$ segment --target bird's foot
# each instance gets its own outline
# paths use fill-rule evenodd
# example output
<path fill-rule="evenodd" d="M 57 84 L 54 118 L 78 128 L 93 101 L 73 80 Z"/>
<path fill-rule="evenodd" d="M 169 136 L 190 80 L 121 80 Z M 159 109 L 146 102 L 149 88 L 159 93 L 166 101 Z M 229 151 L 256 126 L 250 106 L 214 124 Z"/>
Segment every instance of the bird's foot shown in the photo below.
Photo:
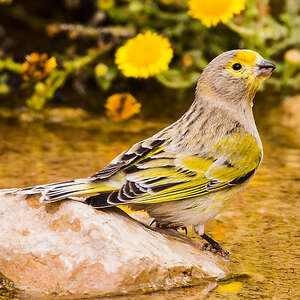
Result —
<path fill-rule="evenodd" d="M 188 232 L 187 229 L 187 227 L 183 226 L 165 226 L 161 224 L 159 224 L 154 218 L 150 224 L 150 226 L 154 225 L 156 228 L 160 228 L 171 229 L 178 231 L 180 229 L 184 231 L 186 236 Z"/>
<path fill-rule="evenodd" d="M 211 252 L 220 254 L 222 257 L 228 258 L 229 254 L 230 254 L 229 251 L 225 251 L 219 243 L 218 246 L 214 246 L 209 243 L 204 243 L 202 248 L 207 251 L 210 251 Z"/>
<path fill-rule="evenodd" d="M 185 226 L 179 228 L 182 229 L 185 233 L 186 236 L 188 233 L 187 227 Z"/>
<path fill-rule="evenodd" d="M 220 254 L 223 257 L 229 259 L 229 252 L 224 250 L 220 244 L 204 233 L 200 236 L 208 242 L 203 245 L 203 249 L 209 251 Z"/>
<path fill-rule="evenodd" d="M 156 220 L 154 219 L 153 219 L 150 224 L 149 226 L 152 227 L 153 223 L 154 224 L 156 228 L 158 224 Z"/>

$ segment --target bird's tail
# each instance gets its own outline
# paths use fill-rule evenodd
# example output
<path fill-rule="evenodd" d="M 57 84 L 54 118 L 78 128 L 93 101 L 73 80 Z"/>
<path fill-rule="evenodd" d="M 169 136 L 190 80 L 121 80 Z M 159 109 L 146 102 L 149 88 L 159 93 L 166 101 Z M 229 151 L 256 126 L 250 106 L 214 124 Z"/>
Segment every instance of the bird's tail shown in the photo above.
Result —
<path fill-rule="evenodd" d="M 49 203 L 65 199 L 67 198 L 72 199 L 79 201 L 84 201 L 86 197 L 83 196 L 91 196 L 103 192 L 112 191 L 116 189 L 106 184 L 96 183 L 93 182 L 88 178 L 84 179 L 79 179 L 68 181 L 37 186 L 20 189 L 17 188 L 13 189 L 6 189 L 0 190 L 0 195 L 7 194 L 17 194 L 28 195 L 41 194 L 40 201 Z"/>

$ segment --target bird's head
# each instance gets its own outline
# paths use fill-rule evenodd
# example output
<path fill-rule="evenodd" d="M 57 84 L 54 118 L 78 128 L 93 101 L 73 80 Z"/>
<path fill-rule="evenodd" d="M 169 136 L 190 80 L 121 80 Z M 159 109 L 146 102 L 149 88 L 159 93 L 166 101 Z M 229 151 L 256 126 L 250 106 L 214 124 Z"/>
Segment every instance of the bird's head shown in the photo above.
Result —
<path fill-rule="evenodd" d="M 233 50 L 224 53 L 218 56 L 207 65 L 200 77 L 197 88 L 197 93 L 203 94 L 213 99 L 232 102 L 247 102 L 252 106 L 252 101 L 257 89 L 262 81 L 270 76 L 275 67 L 273 63 L 262 58 L 257 52 L 249 50 Z"/>

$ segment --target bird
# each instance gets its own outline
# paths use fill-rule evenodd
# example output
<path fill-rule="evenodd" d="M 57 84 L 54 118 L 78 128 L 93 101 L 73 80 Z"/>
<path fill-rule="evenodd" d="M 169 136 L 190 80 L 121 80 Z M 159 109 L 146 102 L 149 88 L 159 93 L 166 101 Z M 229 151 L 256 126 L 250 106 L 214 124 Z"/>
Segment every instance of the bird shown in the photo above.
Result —
<path fill-rule="evenodd" d="M 275 64 L 265 59 L 255 51 L 244 49 L 238 49 L 225 52 L 214 58 L 204 69 L 197 82 L 194 101 L 181 118 L 152 136 L 135 144 L 112 160 L 108 165 L 92 176 L 63 182 L 35 186 L 26 188 L 1 190 L 1 193 L 41 194 L 40 201 L 46 203 L 67 200 L 80 201 L 99 210 L 114 206 L 127 206 L 134 210 L 144 210 L 152 217 L 157 227 L 176 229 L 192 226 L 195 233 L 207 241 L 206 246 L 224 256 L 228 254 L 219 243 L 205 233 L 204 225 L 215 217 L 237 193 L 243 191 L 260 165 L 263 157 L 263 146 L 255 122 L 252 109 L 254 97 L 262 81 L 270 76 L 275 68 Z"/>

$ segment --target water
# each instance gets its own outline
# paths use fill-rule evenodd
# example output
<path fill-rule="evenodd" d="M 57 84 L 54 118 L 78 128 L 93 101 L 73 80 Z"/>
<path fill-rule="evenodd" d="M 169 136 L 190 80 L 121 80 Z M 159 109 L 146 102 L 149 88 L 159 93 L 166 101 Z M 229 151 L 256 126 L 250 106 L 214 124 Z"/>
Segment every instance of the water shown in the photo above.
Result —
<path fill-rule="evenodd" d="M 299 135 L 293 129 L 284 127 L 281 122 L 283 113 L 281 107 L 270 104 L 261 99 L 256 108 L 256 115 L 265 150 L 263 163 L 246 191 L 235 200 L 214 220 L 206 226 L 206 231 L 223 245 L 239 263 L 232 266 L 234 277 L 221 283 L 216 287 L 214 283 L 204 286 L 178 289 L 144 295 L 118 297 L 114 299 L 158 300 L 163 299 L 241 299 L 300 299 L 299 261 L 300 251 L 299 229 L 300 163 L 300 144 Z M 120 124 L 112 124 L 101 117 L 90 121 L 71 121 L 61 122 L 57 119 L 47 122 L 20 123 L 12 120 L 0 123 L 0 188 L 19 187 L 52 182 L 91 175 L 103 167 L 121 151 L 126 149 L 135 142 L 154 133 L 172 120 L 142 122 L 138 120 Z"/>

